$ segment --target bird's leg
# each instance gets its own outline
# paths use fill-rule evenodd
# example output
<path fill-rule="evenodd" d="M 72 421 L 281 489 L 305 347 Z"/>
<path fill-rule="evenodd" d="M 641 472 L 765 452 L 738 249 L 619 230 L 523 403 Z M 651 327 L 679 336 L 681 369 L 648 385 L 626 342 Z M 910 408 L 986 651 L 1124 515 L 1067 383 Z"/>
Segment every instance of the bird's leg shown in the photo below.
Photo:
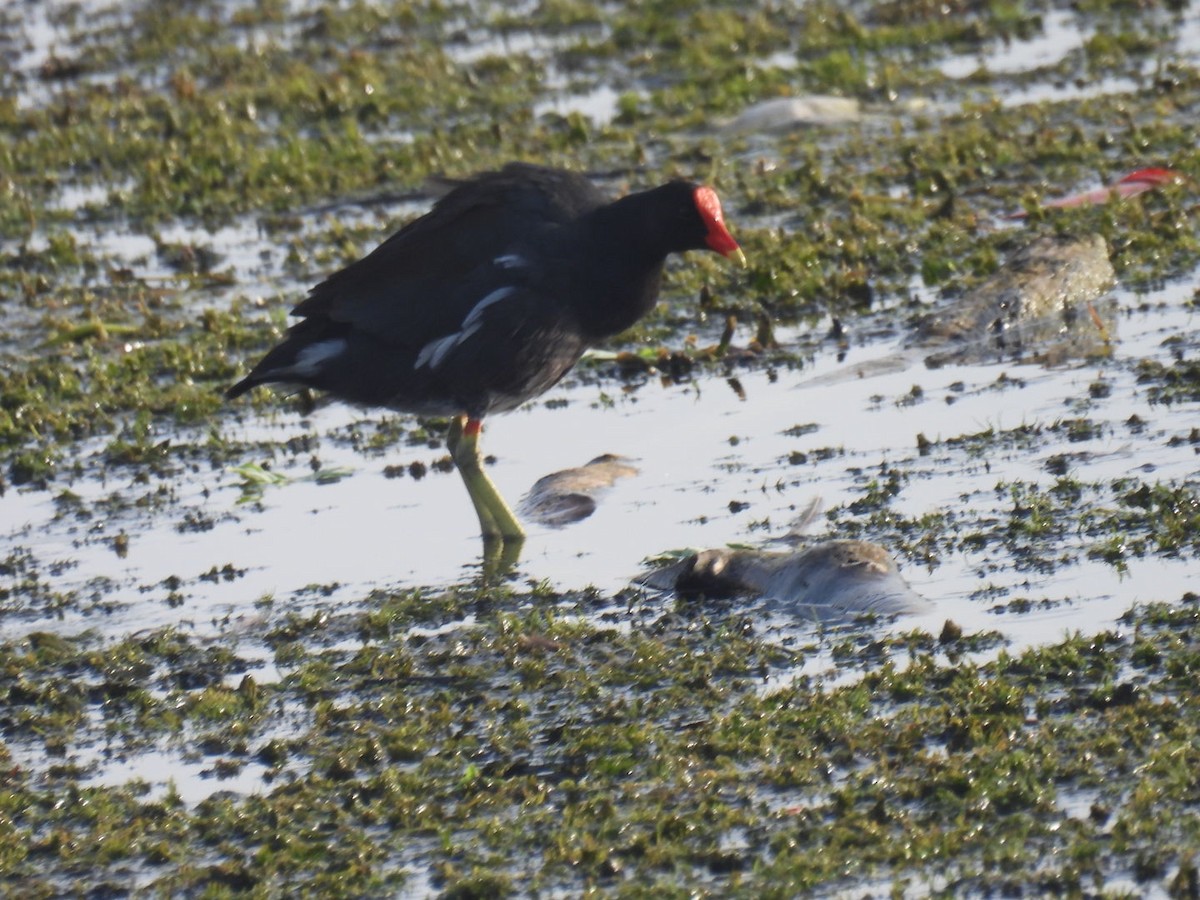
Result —
<path fill-rule="evenodd" d="M 504 542 L 515 542 L 523 540 L 524 532 L 515 516 L 483 469 L 478 440 L 482 422 L 459 415 L 452 421 L 447 438 L 447 445 L 475 507 L 485 541 L 489 539 L 498 539 Z"/>
<path fill-rule="evenodd" d="M 483 553 L 481 575 L 482 584 L 486 586 L 496 584 L 510 575 L 518 562 L 524 542 L 524 538 L 512 539 L 505 539 L 497 537 L 490 538 L 484 537 L 483 542 Z"/>
<path fill-rule="evenodd" d="M 468 473 L 468 469 L 473 467 L 482 473 L 481 463 L 478 457 L 478 448 L 476 444 L 475 460 L 471 460 L 469 450 L 466 456 L 461 456 L 464 432 L 468 417 L 460 415 L 452 418 L 446 439 L 447 447 L 468 491 L 469 496 L 476 510 L 484 540 L 499 536 L 499 530 L 489 509 L 482 503 L 482 499 L 472 487 L 472 480 Z"/>
<path fill-rule="evenodd" d="M 446 444 L 449 452 L 457 467 L 457 454 L 463 431 L 466 420 L 465 416 L 460 415 L 452 418 L 449 427 L 446 438 Z"/>

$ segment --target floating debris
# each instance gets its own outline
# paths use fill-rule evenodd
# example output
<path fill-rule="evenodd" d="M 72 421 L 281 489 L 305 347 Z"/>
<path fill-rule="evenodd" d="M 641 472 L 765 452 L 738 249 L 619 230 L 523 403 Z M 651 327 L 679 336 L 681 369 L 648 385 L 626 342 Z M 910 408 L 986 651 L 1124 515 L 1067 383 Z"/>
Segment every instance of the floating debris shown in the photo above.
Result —
<path fill-rule="evenodd" d="M 1102 204 L 1114 198 L 1125 199 L 1137 196 L 1166 184 L 1174 183 L 1184 178 L 1181 174 L 1170 169 L 1150 167 L 1138 170 L 1125 176 L 1113 185 L 1071 195 L 1042 203 L 1041 208 L 1069 208 L 1081 206 Z M 1006 219 L 1021 219 L 1028 216 L 1026 209 L 1005 215 Z"/>
<path fill-rule="evenodd" d="M 909 346 L 942 348 L 925 356 L 925 364 L 931 368 L 997 359 L 1018 359 L 1033 354 L 1035 361 L 1055 363 L 1065 358 L 1082 358 L 1107 352 L 1115 326 L 1115 306 L 1095 304 L 1117 281 L 1103 237 L 1094 234 L 1083 237 L 1042 237 L 1014 253 L 1000 270 L 953 305 L 923 317 Z"/>
<path fill-rule="evenodd" d="M 1116 280 L 1105 242 L 1098 234 L 1084 237 L 1041 237 L 1014 252 L 993 276 L 941 308 L 920 317 L 900 351 L 804 381 L 800 387 L 811 388 L 902 372 L 921 361 L 930 369 L 949 365 L 1007 361 L 1059 365 L 1068 360 L 1110 355 L 1115 336 L 1117 300 L 1104 297 Z M 835 339 L 844 343 L 845 333 L 838 333 Z"/>
<path fill-rule="evenodd" d="M 699 595 L 714 597 L 749 595 L 759 597 L 770 605 L 796 615 L 821 620 L 844 618 L 862 614 L 895 615 L 927 612 L 932 605 L 908 586 L 888 552 L 878 544 L 856 540 L 830 540 L 793 552 L 719 548 L 700 551 L 643 576 L 638 582 L 651 588 L 674 591 L 684 596 Z"/>
<path fill-rule="evenodd" d="M 638 471 L 627 458 L 611 454 L 605 454 L 594 459 L 583 466 L 555 472 L 538 480 L 521 503 L 520 512 L 528 520 L 552 527 L 561 527 L 589 517 L 596 509 L 599 496 L 621 478 L 637 475 Z"/>
<path fill-rule="evenodd" d="M 825 95 L 809 95 L 800 97 L 777 98 L 751 105 L 722 127 L 725 132 L 742 134 L 785 131 L 792 128 L 835 125 L 859 122 L 862 117 L 861 104 L 856 99 Z"/>

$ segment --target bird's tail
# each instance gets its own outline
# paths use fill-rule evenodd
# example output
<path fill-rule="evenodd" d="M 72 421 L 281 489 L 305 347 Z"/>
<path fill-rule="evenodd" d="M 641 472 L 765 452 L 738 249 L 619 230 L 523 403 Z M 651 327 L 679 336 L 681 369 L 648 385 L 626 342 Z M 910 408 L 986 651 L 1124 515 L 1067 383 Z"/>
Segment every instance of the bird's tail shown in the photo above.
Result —
<path fill-rule="evenodd" d="M 262 380 L 250 375 L 230 387 L 223 393 L 226 400 L 233 400 L 246 393 L 262 382 Z"/>

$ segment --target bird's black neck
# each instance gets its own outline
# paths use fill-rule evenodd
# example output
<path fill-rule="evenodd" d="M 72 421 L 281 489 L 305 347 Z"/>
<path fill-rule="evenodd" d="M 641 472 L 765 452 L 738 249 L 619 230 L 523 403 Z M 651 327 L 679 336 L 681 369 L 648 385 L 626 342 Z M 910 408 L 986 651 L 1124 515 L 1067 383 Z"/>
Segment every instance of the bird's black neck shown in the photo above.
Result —
<path fill-rule="evenodd" d="M 580 281 L 580 300 L 587 296 L 590 300 L 578 304 L 577 313 L 581 324 L 590 338 L 597 339 L 612 336 L 628 328 L 652 309 L 658 297 L 665 258 L 674 249 L 664 242 L 662 231 L 656 228 L 656 217 L 646 214 L 647 198 L 652 192 L 627 196 L 613 203 L 597 209 L 581 220 L 583 246 L 587 247 L 586 261 L 580 263 L 573 275 Z"/>

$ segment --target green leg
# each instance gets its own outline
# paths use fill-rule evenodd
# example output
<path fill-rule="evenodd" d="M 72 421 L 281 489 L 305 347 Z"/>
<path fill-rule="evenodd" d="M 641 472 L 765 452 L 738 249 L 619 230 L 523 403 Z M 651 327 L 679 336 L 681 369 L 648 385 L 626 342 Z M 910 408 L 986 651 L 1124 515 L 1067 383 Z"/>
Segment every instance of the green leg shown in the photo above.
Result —
<path fill-rule="evenodd" d="M 524 532 L 515 516 L 483 469 L 478 440 L 481 424 L 476 421 L 468 421 L 465 416 L 458 416 L 452 421 L 447 438 L 447 445 L 463 480 L 477 513 L 485 541 L 497 539 L 503 543 L 524 541 Z"/>

